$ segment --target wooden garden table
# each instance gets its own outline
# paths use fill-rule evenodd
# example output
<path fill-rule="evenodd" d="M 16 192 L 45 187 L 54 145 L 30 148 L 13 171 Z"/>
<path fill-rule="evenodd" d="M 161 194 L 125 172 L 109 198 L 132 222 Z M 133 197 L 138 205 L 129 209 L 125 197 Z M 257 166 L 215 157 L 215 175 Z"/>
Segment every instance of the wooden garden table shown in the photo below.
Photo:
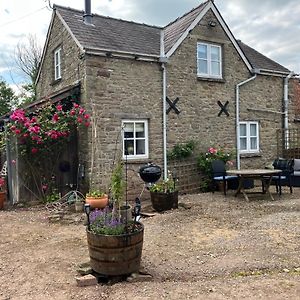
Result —
<path fill-rule="evenodd" d="M 227 173 L 229 175 L 237 175 L 238 177 L 239 185 L 238 183 L 238 188 L 235 194 L 235 196 L 236 196 L 241 193 L 248 202 L 250 200 L 249 199 L 245 191 L 244 186 L 244 181 L 247 179 L 258 179 L 262 181 L 262 192 L 257 192 L 255 193 L 268 194 L 272 200 L 274 200 L 273 196 L 269 190 L 273 175 L 277 175 L 281 173 L 283 171 L 281 170 L 276 170 L 278 169 L 273 170 L 267 169 L 244 169 L 242 170 L 228 170 Z"/>

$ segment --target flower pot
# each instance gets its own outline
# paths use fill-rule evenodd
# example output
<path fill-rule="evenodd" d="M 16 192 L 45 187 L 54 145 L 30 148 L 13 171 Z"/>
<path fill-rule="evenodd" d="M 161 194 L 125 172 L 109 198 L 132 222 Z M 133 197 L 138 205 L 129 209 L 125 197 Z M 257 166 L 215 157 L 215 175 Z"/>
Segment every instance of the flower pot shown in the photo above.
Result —
<path fill-rule="evenodd" d="M 78 212 L 82 212 L 83 210 L 83 203 L 80 201 L 75 201 L 75 211 Z"/>
<path fill-rule="evenodd" d="M 144 227 L 142 223 L 137 222 L 138 229 L 134 232 L 120 235 L 107 235 L 95 234 L 87 229 L 87 239 L 89 251 L 91 268 L 97 273 L 105 275 L 122 275 L 134 273 L 139 271 L 143 244 Z"/>
<path fill-rule="evenodd" d="M 90 204 L 91 208 L 96 208 L 100 209 L 105 208 L 108 204 L 108 197 L 109 196 L 105 195 L 102 197 L 96 197 L 86 196 L 86 200 L 84 201 L 88 204 Z"/>
<path fill-rule="evenodd" d="M 4 203 L 6 199 L 6 192 L 0 192 L 0 210 L 2 210 L 4 206 Z"/>
<path fill-rule="evenodd" d="M 123 223 L 128 222 L 132 220 L 132 207 L 129 205 L 122 205 L 120 208 L 121 219 Z"/>
<path fill-rule="evenodd" d="M 178 208 L 178 191 L 174 191 L 176 192 L 166 193 L 154 192 L 150 192 L 151 201 L 153 209 L 159 212 L 172 209 L 173 208 Z"/>

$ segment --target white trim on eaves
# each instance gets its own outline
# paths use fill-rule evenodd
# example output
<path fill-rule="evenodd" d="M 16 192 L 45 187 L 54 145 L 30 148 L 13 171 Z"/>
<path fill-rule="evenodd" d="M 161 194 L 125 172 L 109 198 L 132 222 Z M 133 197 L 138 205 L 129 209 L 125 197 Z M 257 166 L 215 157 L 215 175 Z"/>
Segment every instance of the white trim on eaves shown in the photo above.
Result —
<path fill-rule="evenodd" d="M 244 62 L 250 72 L 251 72 L 253 68 L 252 67 L 248 60 L 239 46 L 230 30 L 220 14 L 218 10 L 212 1 L 209 1 L 205 7 L 199 14 L 186 30 L 180 37 L 170 50 L 166 53 L 166 56 L 169 57 L 172 55 L 189 34 L 191 30 L 193 30 L 195 27 L 210 9 L 211 9 L 214 14 L 216 17 L 219 23 L 234 46 L 240 56 Z"/>

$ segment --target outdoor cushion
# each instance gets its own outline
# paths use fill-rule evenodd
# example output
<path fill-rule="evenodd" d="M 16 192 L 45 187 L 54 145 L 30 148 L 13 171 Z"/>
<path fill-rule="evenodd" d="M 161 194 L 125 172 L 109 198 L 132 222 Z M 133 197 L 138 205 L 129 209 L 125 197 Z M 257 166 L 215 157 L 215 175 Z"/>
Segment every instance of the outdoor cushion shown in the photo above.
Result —
<path fill-rule="evenodd" d="M 300 159 L 294 159 L 294 170 L 296 171 L 300 171 Z"/>
<path fill-rule="evenodd" d="M 225 180 L 228 179 L 226 180 L 230 179 L 234 179 L 238 177 L 233 175 L 234 176 L 227 176 L 226 174 L 225 179 Z M 215 179 L 213 180 L 223 180 L 223 176 L 217 176 L 213 178 Z"/>
<path fill-rule="evenodd" d="M 273 178 L 271 179 L 279 179 L 280 177 L 281 180 L 285 180 L 286 178 L 286 176 L 280 176 L 276 175 L 271 177 Z"/>

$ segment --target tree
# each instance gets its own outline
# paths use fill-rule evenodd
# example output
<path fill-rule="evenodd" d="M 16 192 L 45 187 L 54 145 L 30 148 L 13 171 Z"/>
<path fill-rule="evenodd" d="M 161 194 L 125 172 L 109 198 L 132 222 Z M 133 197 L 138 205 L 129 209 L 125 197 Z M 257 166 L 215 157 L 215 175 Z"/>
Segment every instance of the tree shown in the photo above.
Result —
<path fill-rule="evenodd" d="M 42 55 L 42 48 L 39 44 L 35 35 L 27 35 L 27 41 L 19 42 L 16 48 L 15 57 L 16 62 L 20 70 L 24 73 L 28 80 L 28 83 L 23 86 L 26 96 L 28 91 L 30 95 L 26 97 L 29 99 L 25 99 L 25 102 L 33 102 L 36 98 L 36 88 L 35 84 Z"/>
<path fill-rule="evenodd" d="M 11 109 L 15 104 L 17 100 L 13 90 L 6 84 L 6 82 L 0 79 L 0 116 L 2 116 L 9 112 Z"/>

